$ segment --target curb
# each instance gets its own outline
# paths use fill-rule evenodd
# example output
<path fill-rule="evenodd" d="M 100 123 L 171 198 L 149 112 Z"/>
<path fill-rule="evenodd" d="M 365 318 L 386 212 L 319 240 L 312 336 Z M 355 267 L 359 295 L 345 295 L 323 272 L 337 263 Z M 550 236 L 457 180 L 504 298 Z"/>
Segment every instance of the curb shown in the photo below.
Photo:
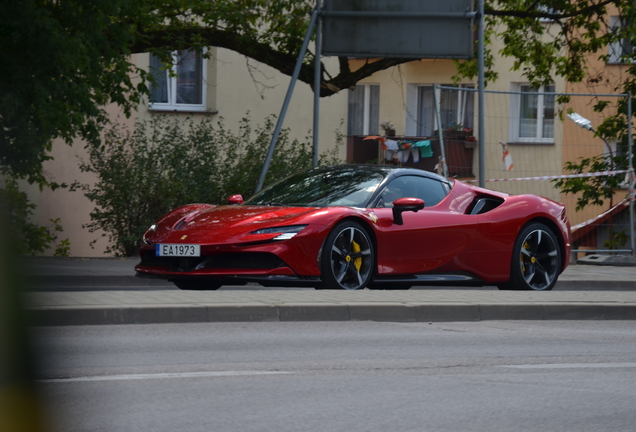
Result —
<path fill-rule="evenodd" d="M 161 279 L 143 278 L 132 276 L 85 275 L 58 275 L 54 276 L 43 276 L 31 277 L 26 281 L 29 287 L 104 287 L 112 286 L 113 287 L 131 286 L 146 287 L 174 287 L 173 283 Z M 558 280 L 554 290 L 574 290 L 583 291 L 605 289 L 603 290 L 624 291 L 636 290 L 636 281 L 618 280 L 613 281 L 609 280 L 598 281 L 592 280 Z M 464 289 L 470 289 L 475 287 L 457 287 Z"/>
<path fill-rule="evenodd" d="M 265 305 L 260 304 L 233 306 L 188 306 L 106 307 L 97 306 L 27 309 L 27 315 L 32 326 L 97 325 L 180 323 L 227 322 L 281 322 L 340 321 L 417 322 L 481 321 L 490 320 L 636 320 L 636 305 L 563 303 L 557 304 L 507 304 L 428 304 L 424 305 L 332 304 L 313 305 L 309 304 Z"/>

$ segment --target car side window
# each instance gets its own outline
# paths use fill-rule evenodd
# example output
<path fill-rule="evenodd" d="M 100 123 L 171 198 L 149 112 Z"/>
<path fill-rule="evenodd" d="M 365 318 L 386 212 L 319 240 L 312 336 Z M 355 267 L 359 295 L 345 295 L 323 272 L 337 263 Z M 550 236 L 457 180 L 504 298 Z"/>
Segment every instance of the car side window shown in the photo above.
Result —
<path fill-rule="evenodd" d="M 416 176 L 401 176 L 391 181 L 385 188 L 375 206 L 377 208 L 381 207 L 390 208 L 394 207 L 392 202 L 399 198 L 410 197 L 423 199 L 426 207 L 431 207 L 439 203 L 448 193 L 450 189 L 448 185 L 437 180 L 429 178 Z"/>

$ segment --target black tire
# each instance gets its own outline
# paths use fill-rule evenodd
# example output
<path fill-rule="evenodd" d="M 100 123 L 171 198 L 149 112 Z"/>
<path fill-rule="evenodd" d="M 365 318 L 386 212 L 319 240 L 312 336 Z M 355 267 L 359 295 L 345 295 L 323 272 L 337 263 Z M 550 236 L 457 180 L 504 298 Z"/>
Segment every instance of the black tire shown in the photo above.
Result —
<path fill-rule="evenodd" d="M 352 221 L 346 221 L 333 228 L 325 240 L 321 254 L 320 267 L 321 271 L 322 289 L 342 289 L 353 290 L 365 288 L 372 279 L 375 262 L 375 256 L 373 243 L 369 234 L 359 223 Z"/>
<path fill-rule="evenodd" d="M 195 280 L 171 280 L 179 289 L 184 290 L 216 290 L 221 287 L 221 284 L 208 282 L 209 281 Z"/>
<path fill-rule="evenodd" d="M 509 283 L 497 285 L 500 290 L 528 290 L 543 291 L 552 290 L 557 281 L 561 267 L 561 252 L 558 239 L 551 229 L 540 223 L 533 223 L 524 227 L 519 234 L 515 242 L 512 257 L 510 279 Z"/>

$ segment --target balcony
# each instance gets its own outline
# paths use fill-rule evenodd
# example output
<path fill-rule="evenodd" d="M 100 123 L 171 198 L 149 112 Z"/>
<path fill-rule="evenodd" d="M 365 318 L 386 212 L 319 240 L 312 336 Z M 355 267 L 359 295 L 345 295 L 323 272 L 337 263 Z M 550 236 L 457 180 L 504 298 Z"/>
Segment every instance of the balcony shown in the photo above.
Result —
<path fill-rule="evenodd" d="M 412 156 L 409 156 L 406 162 L 389 161 L 385 159 L 385 152 L 381 147 L 379 141 L 370 139 L 365 140 L 366 136 L 347 136 L 347 162 L 359 164 L 382 164 L 395 165 L 412 168 L 416 168 L 436 173 L 435 167 L 441 156 L 440 142 L 437 138 L 404 136 L 389 137 L 397 141 L 405 141 L 416 142 L 426 140 L 430 140 L 433 157 L 420 157 L 418 162 L 414 162 Z M 474 178 L 473 162 L 474 150 L 477 143 L 473 141 L 467 141 L 468 136 L 459 132 L 444 138 L 444 147 L 449 176 L 457 178 Z"/>

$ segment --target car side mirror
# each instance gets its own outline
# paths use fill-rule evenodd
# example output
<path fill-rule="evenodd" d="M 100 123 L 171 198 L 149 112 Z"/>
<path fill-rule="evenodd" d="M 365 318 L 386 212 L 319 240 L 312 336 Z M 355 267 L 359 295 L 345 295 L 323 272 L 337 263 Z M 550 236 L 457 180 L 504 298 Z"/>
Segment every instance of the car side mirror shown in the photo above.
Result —
<path fill-rule="evenodd" d="M 402 213 L 408 211 L 417 212 L 425 207 L 425 203 L 422 199 L 405 197 L 406 198 L 399 198 L 393 202 L 393 213 L 394 223 L 398 225 L 403 225 L 403 220 Z"/>
<path fill-rule="evenodd" d="M 227 199 L 229 205 L 239 205 L 243 203 L 244 201 L 242 195 L 238 194 L 237 195 L 233 195 Z"/>

